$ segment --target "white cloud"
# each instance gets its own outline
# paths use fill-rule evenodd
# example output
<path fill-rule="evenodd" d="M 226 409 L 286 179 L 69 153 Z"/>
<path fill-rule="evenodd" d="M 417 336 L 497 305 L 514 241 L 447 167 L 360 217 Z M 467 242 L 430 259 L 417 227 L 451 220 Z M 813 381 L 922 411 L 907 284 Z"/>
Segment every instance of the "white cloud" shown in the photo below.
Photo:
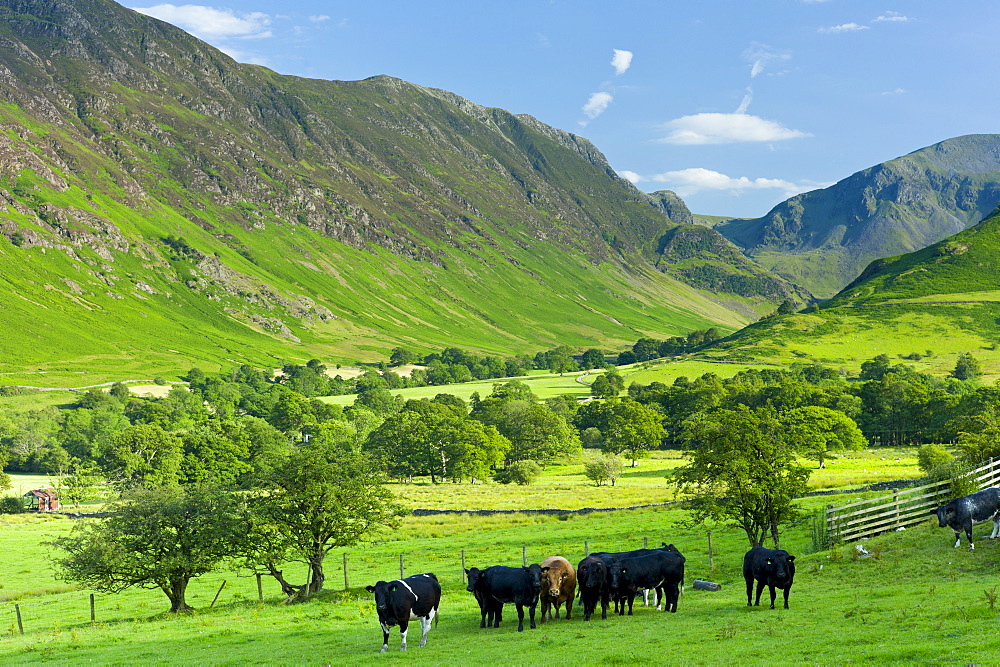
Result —
<path fill-rule="evenodd" d="M 231 37 L 252 38 L 270 37 L 271 33 L 265 29 L 271 22 L 271 17 L 267 14 L 259 12 L 239 13 L 226 9 L 221 9 L 200 5 L 185 5 L 160 4 L 150 7 L 131 7 L 136 11 L 173 24 L 195 35 L 206 39 Z"/>
<path fill-rule="evenodd" d="M 328 15 L 316 15 L 310 16 L 308 18 L 309 21 L 319 23 L 317 22 L 322 22 L 330 20 L 332 18 Z"/>
<path fill-rule="evenodd" d="M 670 132 L 658 142 L 680 145 L 728 144 L 732 143 L 777 141 L 811 136 L 811 134 L 782 126 L 778 123 L 755 116 L 742 113 L 703 113 L 682 117 L 668 122 L 662 126 Z"/>
<path fill-rule="evenodd" d="M 645 180 L 666 184 L 681 197 L 690 196 L 706 190 L 715 191 L 725 191 L 736 193 L 743 191 L 773 189 L 782 190 L 785 196 L 792 196 L 811 189 L 815 186 L 800 185 L 781 179 L 739 177 L 735 178 L 722 173 L 703 168 L 691 168 L 654 175 Z"/>
<path fill-rule="evenodd" d="M 874 19 L 875 22 L 907 22 L 913 19 L 894 11 L 888 11 L 884 14 L 879 16 Z"/>
<path fill-rule="evenodd" d="M 882 92 L 881 95 L 886 96 L 905 94 L 907 91 L 902 88 L 898 88 Z"/>
<path fill-rule="evenodd" d="M 616 75 L 622 75 L 630 68 L 633 57 L 633 52 L 624 50 L 614 49 L 613 52 L 613 56 L 610 64 L 615 68 Z"/>
<path fill-rule="evenodd" d="M 853 22 L 839 25 L 825 28 L 820 28 L 818 32 L 832 34 L 861 31 L 870 29 L 870 26 L 862 25 Z"/>
<path fill-rule="evenodd" d="M 634 184 L 636 184 L 644 179 L 637 173 L 632 171 L 626 170 L 622 170 L 618 171 L 618 175 Z"/>
<path fill-rule="evenodd" d="M 582 109 L 589 119 L 595 119 L 604 112 L 613 100 L 613 96 L 606 92 L 598 92 L 590 95 L 588 100 Z"/>

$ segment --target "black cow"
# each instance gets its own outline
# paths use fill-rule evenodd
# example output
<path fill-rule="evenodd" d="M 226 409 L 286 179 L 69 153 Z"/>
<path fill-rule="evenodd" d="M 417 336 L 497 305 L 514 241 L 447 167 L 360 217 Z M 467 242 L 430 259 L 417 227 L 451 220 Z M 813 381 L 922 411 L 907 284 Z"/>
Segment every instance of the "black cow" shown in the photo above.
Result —
<path fill-rule="evenodd" d="M 617 562 L 624 558 L 629 558 L 634 557 L 667 551 L 679 552 L 673 544 L 662 543 L 661 548 L 645 548 L 622 552 L 593 552 L 588 556 L 595 556 L 603 559 L 608 567 L 609 577 Z M 614 611 L 619 614 L 624 613 L 624 600 L 620 591 L 612 588 L 611 595 L 614 601 Z M 644 606 L 649 606 L 648 596 L 649 589 L 642 589 Z"/>
<path fill-rule="evenodd" d="M 482 609 L 484 618 L 492 612 L 495 619 L 495 627 L 499 626 L 503 604 L 512 603 L 516 605 L 519 619 L 518 632 L 523 631 L 524 607 L 529 607 L 530 628 L 536 629 L 535 614 L 541 588 L 541 566 L 536 563 L 526 567 L 491 566 L 485 569 L 478 578 L 476 589 L 483 597 Z"/>
<path fill-rule="evenodd" d="M 486 582 L 485 571 L 474 567 L 465 570 L 468 582 L 466 590 L 472 592 L 481 610 L 481 624 L 479 628 L 498 627 L 502 619 L 502 604 L 496 602 L 492 597 L 484 593 Z"/>
<path fill-rule="evenodd" d="M 956 539 L 955 548 L 960 547 L 960 531 L 964 530 L 968 540 L 970 550 L 974 550 L 974 544 L 972 532 L 973 524 L 992 520 L 994 524 L 993 531 L 988 538 L 993 539 L 1000 536 L 1000 488 L 991 487 L 969 495 L 958 498 L 929 512 L 937 515 L 939 522 L 939 527 L 949 526 L 954 530 Z"/>
<path fill-rule="evenodd" d="M 597 602 L 601 601 L 602 611 L 602 619 L 607 619 L 607 613 L 611 591 L 611 574 L 607 562 L 601 556 L 591 555 L 582 560 L 577 568 L 577 582 L 579 589 L 580 600 L 584 610 L 584 620 L 589 621 L 596 608 Z"/>
<path fill-rule="evenodd" d="M 771 603 L 769 609 L 774 609 L 776 594 L 776 588 L 783 590 L 784 608 L 788 610 L 788 599 L 795 572 L 794 556 L 790 555 L 787 551 L 768 549 L 760 546 L 756 546 L 749 550 L 744 558 L 743 569 L 749 606 L 759 606 L 760 597 L 765 585 L 769 587 Z M 752 602 L 753 583 L 756 579 L 757 584 L 756 593 L 756 603 Z"/>
<path fill-rule="evenodd" d="M 406 641 L 409 621 L 420 619 L 422 634 L 419 646 L 425 646 L 432 620 L 437 618 L 441 595 L 441 587 L 434 573 L 424 573 L 389 582 L 379 581 L 373 586 L 367 586 L 366 590 L 374 594 L 376 606 L 384 637 L 381 652 L 386 652 L 388 648 L 389 629 L 395 625 L 399 625 L 402 643 L 401 650 L 406 650 L 407 645 Z"/>
<path fill-rule="evenodd" d="M 657 610 L 662 607 L 665 611 L 676 612 L 680 589 L 683 582 L 685 558 L 675 549 L 670 550 L 654 550 L 654 552 L 618 560 L 612 569 L 612 587 L 621 601 L 619 614 L 624 615 L 626 602 L 628 606 L 628 615 L 632 615 L 633 602 L 638 589 L 655 590 Z"/>

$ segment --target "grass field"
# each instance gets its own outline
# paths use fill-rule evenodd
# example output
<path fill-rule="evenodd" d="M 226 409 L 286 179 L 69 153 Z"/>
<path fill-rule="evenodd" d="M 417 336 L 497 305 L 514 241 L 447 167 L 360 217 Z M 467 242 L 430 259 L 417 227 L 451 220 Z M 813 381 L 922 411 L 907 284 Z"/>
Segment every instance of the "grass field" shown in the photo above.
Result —
<path fill-rule="evenodd" d="M 790 610 L 747 609 L 739 565 L 747 544 L 741 532 L 725 527 L 692 525 L 684 509 L 671 507 L 568 515 L 445 515 L 406 518 L 402 526 L 363 545 L 330 553 L 327 562 L 327 590 L 304 604 L 284 606 L 277 586 L 265 578 L 263 604 L 257 602 L 256 581 L 246 573 L 220 570 L 192 581 L 188 601 L 200 611 L 179 617 L 164 613 L 167 599 L 158 591 L 133 590 L 116 595 L 96 593 L 96 623 L 89 622 L 89 592 L 55 579 L 45 541 L 70 532 L 74 519 L 50 516 L 17 516 L 0 518 L 0 548 L 14 556 L 0 560 L 0 663 L 70 663 L 351 664 L 376 658 L 382 635 L 365 585 L 399 576 L 400 555 L 407 574 L 433 570 L 444 587 L 440 625 L 432 630 L 427 648 L 416 648 L 418 630 L 411 631 L 409 654 L 400 656 L 396 631 L 382 660 L 427 663 L 662 663 L 665 659 L 696 664 L 756 662 L 765 654 L 770 662 L 990 662 L 1000 647 L 992 626 L 1000 617 L 988 598 L 998 589 L 993 565 L 1000 556 L 1000 545 L 981 540 L 977 552 L 953 551 L 950 533 L 926 526 L 864 542 L 873 557 L 859 560 L 850 546 L 813 554 L 808 522 L 793 526 L 782 537 L 782 546 L 799 557 Z M 523 551 L 531 563 L 558 553 L 577 563 L 587 550 L 622 550 L 642 546 L 644 537 L 652 545 L 672 541 L 687 556 L 686 591 L 675 615 L 638 607 L 633 617 L 583 620 L 580 614 L 518 634 L 511 622 L 515 612 L 509 607 L 501 628 L 480 631 L 478 609 L 460 580 L 464 553 L 465 565 L 519 564 Z M 546 468 L 537 485 L 525 487 L 490 485 L 391 485 L 411 507 L 599 507 L 634 500 L 659 503 L 673 495 L 662 486 L 662 472 L 681 462 L 673 452 L 659 452 L 611 488 L 586 485 L 574 463 Z M 846 486 L 900 476 L 915 470 L 913 450 L 865 450 L 844 456 L 816 475 L 831 475 L 824 483 Z M 809 512 L 857 497 L 853 494 L 802 499 Z M 692 589 L 695 577 L 723 584 L 716 594 Z M 14 604 L 20 607 L 25 634 L 17 631 Z M 345 593 L 343 565 L 346 552 L 350 588 Z M 209 607 L 224 580 L 225 584 L 214 607 Z M 709 527 L 712 531 L 712 558 L 708 552 Z M 18 482 L 38 482 L 18 475 Z"/>

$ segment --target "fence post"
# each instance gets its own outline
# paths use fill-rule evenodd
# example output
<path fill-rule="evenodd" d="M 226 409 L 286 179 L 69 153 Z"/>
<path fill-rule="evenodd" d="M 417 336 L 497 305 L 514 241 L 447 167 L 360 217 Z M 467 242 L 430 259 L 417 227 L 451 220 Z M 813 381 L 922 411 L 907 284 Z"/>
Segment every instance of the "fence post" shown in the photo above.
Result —
<path fill-rule="evenodd" d="M 347 552 L 344 552 L 343 557 L 343 563 L 344 581 L 345 591 L 349 591 L 349 579 L 348 560 L 348 556 Z"/>
<path fill-rule="evenodd" d="M 646 549 L 648 548 L 648 536 L 644 536 L 643 539 L 643 548 Z"/>
<path fill-rule="evenodd" d="M 227 582 L 224 580 L 221 585 L 216 594 L 211 604 L 210 605 L 210 609 L 213 607 L 218 598 Z"/>
<path fill-rule="evenodd" d="M 400 578 L 401 579 L 405 578 L 404 577 L 404 557 L 402 553 L 399 556 Z"/>
<path fill-rule="evenodd" d="M 527 565 L 526 546 L 522 546 L 522 556 L 523 566 L 527 568 Z"/>
<path fill-rule="evenodd" d="M 95 596 L 92 592 L 89 597 L 90 611 L 90 619 L 92 623 L 96 621 L 95 612 Z"/>
<path fill-rule="evenodd" d="M 584 540 L 584 556 L 585 558 L 589 556 L 589 548 L 588 541 Z"/>
<path fill-rule="evenodd" d="M 19 606 L 19 604 L 15 603 L 15 607 L 16 617 L 18 628 L 20 634 L 24 634 L 22 619 L 21 612 Z"/>
<path fill-rule="evenodd" d="M 899 506 L 899 501 L 898 497 L 899 493 L 898 490 L 894 490 L 893 496 L 894 510 L 895 514 L 894 521 L 894 527 L 897 528 L 899 527 L 899 513 L 900 515 Z"/>
<path fill-rule="evenodd" d="M 262 580 L 262 574 L 258 572 L 259 573 L 255 573 L 256 577 L 257 586 L 259 602 L 263 603 Z"/>
<path fill-rule="evenodd" d="M 463 583 L 467 583 L 466 567 L 465 556 L 465 551 L 463 548 L 461 551 L 461 565 L 462 571 L 461 575 Z"/>
<path fill-rule="evenodd" d="M 708 548 L 708 555 L 710 570 L 714 570 L 713 548 L 712 541 L 712 532 L 707 530 Z"/>

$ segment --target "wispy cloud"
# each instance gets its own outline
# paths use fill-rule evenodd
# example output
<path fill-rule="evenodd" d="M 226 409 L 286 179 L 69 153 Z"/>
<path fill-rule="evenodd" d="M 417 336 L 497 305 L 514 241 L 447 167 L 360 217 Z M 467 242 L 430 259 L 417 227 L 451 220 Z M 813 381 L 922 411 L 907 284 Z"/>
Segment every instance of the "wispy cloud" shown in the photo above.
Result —
<path fill-rule="evenodd" d="M 633 171 L 627 170 L 618 171 L 618 175 L 634 184 L 641 182 L 643 179 L 639 174 Z"/>
<path fill-rule="evenodd" d="M 894 11 L 888 11 L 884 14 L 879 16 L 874 19 L 875 22 L 907 22 L 912 20 L 911 18 Z"/>
<path fill-rule="evenodd" d="M 271 22 L 271 16 L 262 12 L 238 13 L 228 9 L 219 9 L 207 6 L 189 4 L 185 5 L 159 4 L 148 7 L 131 7 L 136 11 L 173 24 L 199 37 L 209 40 L 223 38 L 264 38 L 272 36 L 267 27 Z"/>
<path fill-rule="evenodd" d="M 706 191 L 728 192 L 735 193 L 751 190 L 781 190 L 785 196 L 791 196 L 815 188 L 815 185 L 797 184 L 783 179 L 738 177 L 732 177 L 719 172 L 703 168 L 691 168 L 657 174 L 647 178 L 640 177 L 632 182 L 649 181 L 664 184 L 683 197 Z M 634 172 L 620 172 L 623 176 L 627 173 L 634 175 Z"/>
<path fill-rule="evenodd" d="M 898 88 L 882 92 L 881 95 L 885 96 L 889 96 L 905 94 L 907 91 L 902 88 Z"/>
<path fill-rule="evenodd" d="M 766 44 L 756 42 L 752 42 L 749 48 L 744 51 L 742 55 L 745 60 L 751 63 L 751 79 L 755 78 L 763 72 L 769 64 L 790 60 L 791 56 L 789 53 L 776 50 Z"/>
<path fill-rule="evenodd" d="M 809 133 L 784 127 L 779 123 L 743 113 L 701 113 L 672 120 L 662 125 L 669 133 L 658 142 L 679 145 L 699 145 L 778 141 L 813 136 Z"/>
<path fill-rule="evenodd" d="M 583 105 L 582 109 L 586 116 L 592 120 L 596 118 L 604 112 L 613 100 L 613 96 L 609 93 L 605 92 L 598 92 L 591 94 L 587 102 Z"/>
<path fill-rule="evenodd" d="M 819 32 L 823 33 L 834 34 L 862 31 L 870 29 L 870 26 L 858 24 L 853 22 L 847 23 L 829 27 L 820 28 Z"/>
<path fill-rule="evenodd" d="M 308 17 L 308 21 L 316 23 L 323 22 L 330 20 L 332 16 L 326 15 L 314 15 Z"/>
<path fill-rule="evenodd" d="M 633 57 L 633 52 L 625 50 L 613 49 L 613 56 L 610 64 L 614 67 L 616 75 L 622 75 L 630 68 Z"/>

